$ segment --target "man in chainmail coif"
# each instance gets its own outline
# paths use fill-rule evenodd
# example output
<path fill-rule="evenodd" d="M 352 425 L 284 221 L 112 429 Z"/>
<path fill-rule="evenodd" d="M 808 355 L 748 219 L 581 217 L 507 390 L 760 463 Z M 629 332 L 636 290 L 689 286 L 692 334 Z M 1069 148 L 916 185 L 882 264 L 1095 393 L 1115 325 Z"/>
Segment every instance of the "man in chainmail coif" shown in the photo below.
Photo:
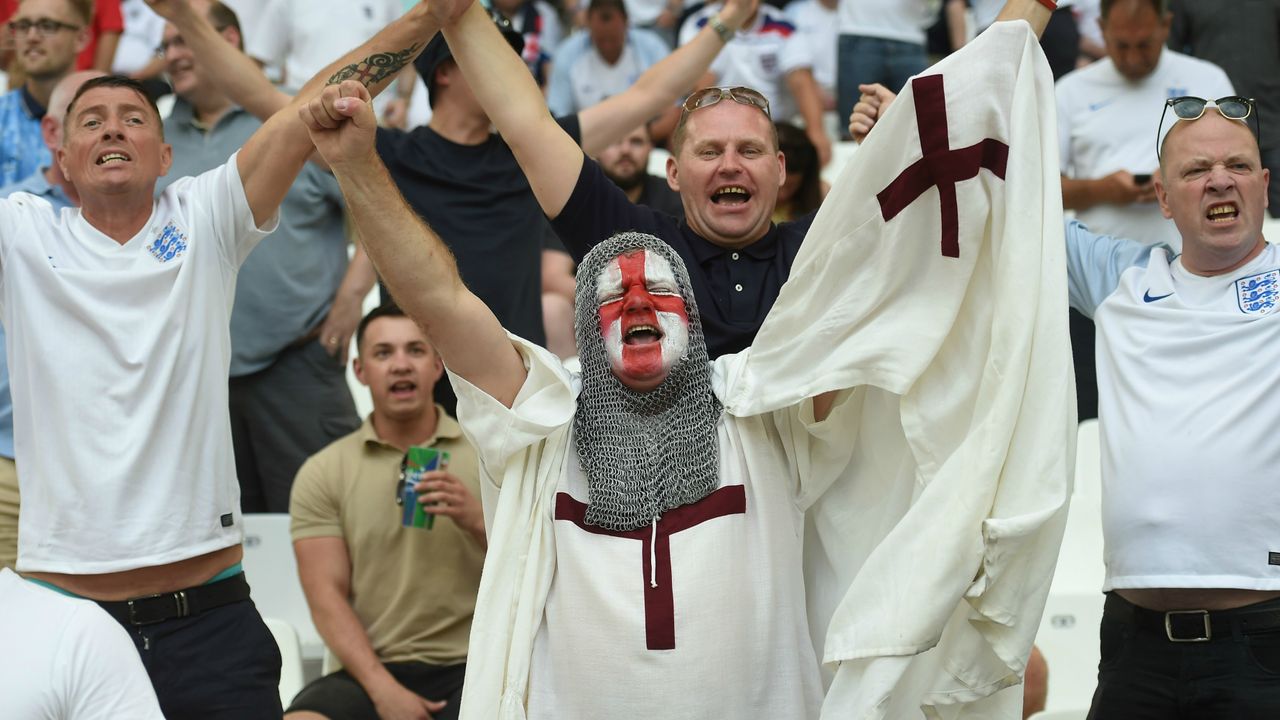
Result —
<path fill-rule="evenodd" d="M 506 670 L 528 675 L 527 717 L 625 717 L 639 712 L 661 693 L 664 710 L 674 717 L 816 717 L 823 695 L 806 616 L 801 554 L 805 488 L 844 469 L 848 445 L 822 435 L 832 395 L 775 413 L 740 419 L 724 411 L 724 398 L 742 358 L 733 354 L 710 362 L 686 267 L 674 250 L 653 235 L 630 232 L 615 235 L 595 247 L 579 266 L 575 326 L 581 371 L 572 374 L 547 352 L 513 336 L 519 363 L 528 370 L 510 408 L 468 381 L 458 382 L 462 425 L 481 451 L 487 515 L 493 519 L 489 559 L 476 617 L 530 604 L 526 624 L 513 627 L 509 643 L 532 643 L 531 653 Z M 480 670 L 474 670 L 478 644 L 473 640 L 463 712 L 494 702 L 525 702 L 524 692 L 482 651 Z M 519 588 L 529 581 L 546 588 L 545 598 Z M 479 627 L 500 629 L 497 618 Z"/>
<path fill-rule="evenodd" d="M 651 235 L 629 232 L 600 238 L 578 267 L 575 328 L 581 368 L 568 367 L 547 350 L 505 331 L 489 308 L 466 287 L 446 246 L 404 203 L 373 150 L 377 122 L 365 99 L 330 90 L 302 110 L 317 149 L 334 171 L 367 251 L 400 307 L 420 324 L 444 360 L 458 395 L 458 423 L 478 453 L 488 545 L 470 637 L 460 720 L 549 720 L 553 718 L 892 718 L 918 716 L 927 704 L 980 702 L 982 717 L 1007 717 L 1004 688 L 1016 683 L 1044 602 L 1025 588 L 1049 587 L 1068 482 L 1069 389 L 1061 256 L 1055 169 L 1041 167 L 1049 136 L 1034 120 L 1051 115 L 1052 82 L 1034 39 L 1051 13 L 1039 0 L 1009 0 L 1009 17 L 1036 22 L 1002 23 L 950 63 L 946 83 L 983 90 L 929 98 L 959 105 L 951 117 L 974 137 L 1007 138 L 1007 180 L 986 171 L 963 188 L 955 249 L 939 242 L 937 204 L 918 203 L 890 222 L 877 197 L 896 171 L 920 162 L 920 122 L 939 129 L 945 122 L 902 111 L 888 118 L 864 149 L 872 160 L 849 166 L 809 233 L 786 282 L 749 348 L 710 360 L 684 257 Z M 493 24 L 476 6 L 442 0 L 428 6 L 454 48 Z M 747 139 L 705 149 L 707 161 L 766 152 Z M 562 205 L 564 186 L 530 180 L 541 201 Z M 825 698 L 818 653 L 835 675 Z"/>

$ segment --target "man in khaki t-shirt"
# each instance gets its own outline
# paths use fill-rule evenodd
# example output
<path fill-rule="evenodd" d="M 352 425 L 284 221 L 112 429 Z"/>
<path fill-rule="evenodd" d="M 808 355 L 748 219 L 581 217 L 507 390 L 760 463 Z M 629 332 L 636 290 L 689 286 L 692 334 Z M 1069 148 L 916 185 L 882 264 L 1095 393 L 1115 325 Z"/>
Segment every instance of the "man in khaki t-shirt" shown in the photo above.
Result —
<path fill-rule="evenodd" d="M 432 392 L 443 371 L 442 363 L 417 325 L 395 308 L 381 307 L 366 315 L 357 332 L 356 377 L 372 391 L 373 413 L 356 432 L 338 440 L 308 460 L 299 471 L 291 496 L 292 535 L 302 584 L 319 633 L 344 668 L 304 687 L 287 711 L 290 718 L 378 716 L 452 718 L 457 716 L 472 618 L 486 546 L 475 450 L 464 440 L 457 422 L 432 401 Z M 447 469 L 426 474 L 418 487 L 419 498 L 436 514 L 433 529 L 402 527 L 401 463 L 409 446 L 428 446 L 450 453 Z"/>

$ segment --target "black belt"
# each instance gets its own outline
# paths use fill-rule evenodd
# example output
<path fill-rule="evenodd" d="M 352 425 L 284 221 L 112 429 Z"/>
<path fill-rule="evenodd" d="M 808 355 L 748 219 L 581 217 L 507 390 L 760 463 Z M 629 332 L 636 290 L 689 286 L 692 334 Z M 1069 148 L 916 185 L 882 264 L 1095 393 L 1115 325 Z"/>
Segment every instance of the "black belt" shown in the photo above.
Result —
<path fill-rule="evenodd" d="M 122 601 L 96 601 L 105 611 L 122 624 L 139 626 L 198 615 L 202 612 L 250 598 L 250 588 L 243 572 L 231 577 L 217 582 L 176 591 L 140 597 Z"/>
<path fill-rule="evenodd" d="M 1274 631 L 1280 629 L 1280 601 L 1272 600 L 1254 605 L 1226 610 L 1211 611 L 1199 609 L 1194 610 L 1156 611 L 1136 606 L 1112 592 L 1106 602 L 1105 613 L 1119 619 L 1123 620 L 1148 633 L 1161 635 L 1171 642 L 1205 642 L 1217 638 L 1228 638 L 1237 633 L 1245 635 L 1249 634 Z"/>

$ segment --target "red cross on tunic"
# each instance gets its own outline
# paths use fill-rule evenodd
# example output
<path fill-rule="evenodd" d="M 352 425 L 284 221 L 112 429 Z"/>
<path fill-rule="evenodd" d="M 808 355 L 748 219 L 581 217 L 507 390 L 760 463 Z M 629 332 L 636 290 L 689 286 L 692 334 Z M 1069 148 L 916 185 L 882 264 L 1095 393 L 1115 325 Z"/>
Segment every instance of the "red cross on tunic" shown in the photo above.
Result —
<path fill-rule="evenodd" d="M 952 150 L 950 146 L 943 75 L 930 75 L 913 79 L 912 84 L 923 157 L 905 170 L 888 186 L 877 195 L 885 222 L 891 220 L 913 203 L 928 189 L 937 186 L 940 196 L 942 220 L 942 256 L 959 258 L 959 227 L 956 183 L 976 177 L 982 168 L 986 168 L 1003 181 L 1005 173 L 1009 148 L 1005 143 L 989 138 L 968 147 Z"/>
<path fill-rule="evenodd" d="M 587 505 L 562 492 L 556 495 L 555 520 L 569 520 L 583 530 L 595 534 L 634 539 L 641 541 L 647 648 L 651 650 L 675 649 L 674 603 L 670 551 L 670 536 L 715 518 L 746 513 L 745 488 L 741 485 L 722 487 L 699 501 L 670 510 L 658 520 L 656 530 L 651 526 L 625 531 L 614 531 L 586 524 L 584 520 Z M 651 550 L 656 563 L 656 570 L 650 565 Z"/>

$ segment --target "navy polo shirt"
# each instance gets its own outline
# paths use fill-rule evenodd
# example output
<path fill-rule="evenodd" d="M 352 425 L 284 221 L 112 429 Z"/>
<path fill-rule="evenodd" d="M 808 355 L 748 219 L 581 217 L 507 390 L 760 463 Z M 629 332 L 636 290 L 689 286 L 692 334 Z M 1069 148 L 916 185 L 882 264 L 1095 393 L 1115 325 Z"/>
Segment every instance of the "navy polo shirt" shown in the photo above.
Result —
<path fill-rule="evenodd" d="M 699 236 L 684 221 L 630 202 L 626 194 L 611 182 L 595 162 L 586 158 L 578 181 L 565 207 L 551 224 L 578 263 L 593 246 L 619 232 L 636 231 L 654 235 L 670 245 L 686 264 L 699 312 L 709 355 L 713 359 L 721 355 L 741 351 L 750 345 L 789 275 L 795 257 L 813 219 L 813 213 L 795 221 L 771 226 L 765 236 L 741 250 L 722 248 Z"/>

